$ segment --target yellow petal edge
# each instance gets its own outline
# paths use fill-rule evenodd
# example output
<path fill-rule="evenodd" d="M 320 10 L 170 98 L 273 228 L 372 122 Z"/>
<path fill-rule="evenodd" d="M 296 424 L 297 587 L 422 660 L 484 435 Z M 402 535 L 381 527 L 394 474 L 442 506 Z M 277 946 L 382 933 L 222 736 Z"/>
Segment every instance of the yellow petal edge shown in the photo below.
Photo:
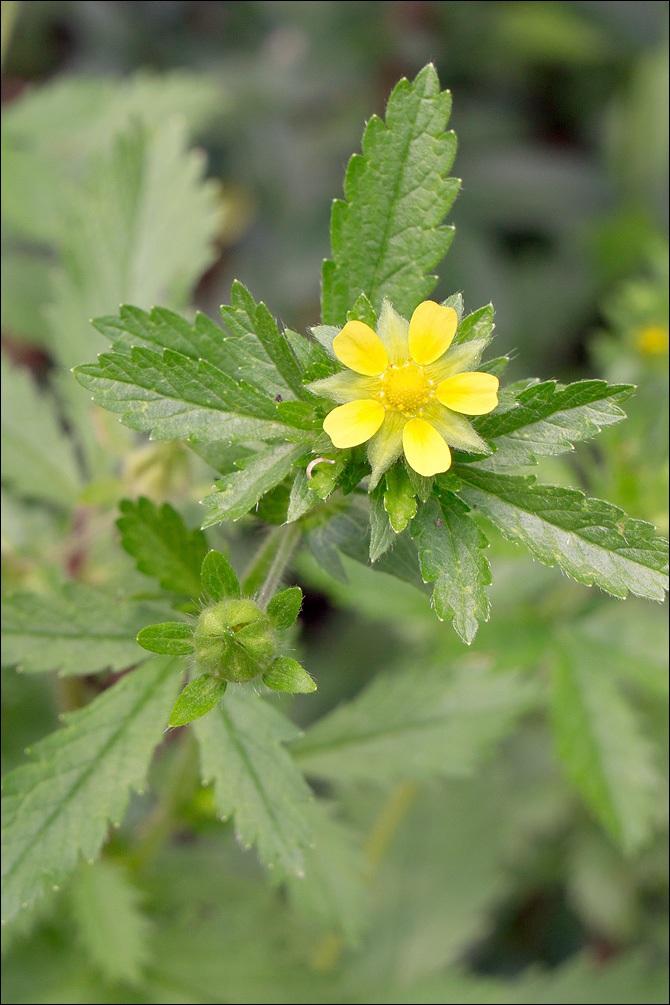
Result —
<path fill-rule="evenodd" d="M 415 310 L 409 323 L 409 347 L 411 355 L 415 362 L 421 365 L 427 365 L 434 362 L 445 353 L 451 344 L 458 325 L 458 316 L 452 308 L 443 306 L 431 301 L 423 301 Z"/>
<path fill-rule="evenodd" d="M 338 360 L 352 370 L 360 374 L 368 376 L 379 376 L 387 369 L 389 362 L 386 350 L 378 335 L 365 323 L 358 321 L 349 321 L 333 340 L 333 351 Z"/>
<path fill-rule="evenodd" d="M 403 431 L 403 449 L 407 460 L 411 467 L 419 474 L 426 477 L 448 470 L 451 464 L 451 453 L 449 447 L 443 438 L 431 424 L 422 418 L 415 417 L 410 419 L 406 424 Z"/>
<path fill-rule="evenodd" d="M 340 449 L 352 447 L 365 442 L 376 433 L 381 426 L 385 416 L 385 410 L 381 402 L 367 399 L 360 399 L 337 407 L 326 416 L 323 425 L 324 430 L 330 437 L 335 447 Z"/>
<path fill-rule="evenodd" d="M 497 393 L 499 384 L 498 378 L 490 374 L 479 372 L 467 372 L 454 375 L 441 382 L 436 389 L 436 396 L 440 403 L 451 410 L 470 415 L 486 414 L 494 409 L 498 403 Z"/>

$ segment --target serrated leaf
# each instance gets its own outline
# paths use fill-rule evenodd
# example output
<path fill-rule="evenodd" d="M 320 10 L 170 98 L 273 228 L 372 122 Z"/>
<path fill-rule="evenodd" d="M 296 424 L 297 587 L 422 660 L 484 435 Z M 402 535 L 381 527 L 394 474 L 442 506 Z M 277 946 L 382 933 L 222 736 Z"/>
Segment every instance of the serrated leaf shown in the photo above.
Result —
<path fill-rule="evenodd" d="M 452 492 L 442 491 L 438 499 L 431 500 L 420 509 L 412 524 L 412 535 L 417 544 L 422 576 L 425 582 L 435 581 L 432 604 L 440 620 L 453 617 L 453 626 L 464 642 L 469 645 L 475 637 L 479 621 L 488 621 L 490 606 L 484 587 L 491 584 L 491 574 L 489 564 L 483 552 L 489 543 L 469 515 L 468 509 Z"/>
<path fill-rule="evenodd" d="M 454 231 L 441 225 L 457 194 L 461 182 L 446 177 L 455 157 L 456 141 L 454 134 L 445 132 L 452 102 L 448 92 L 441 92 L 435 68 L 430 63 L 417 76 L 412 84 L 404 78 L 396 85 L 389 99 L 385 122 L 374 115 L 367 124 L 362 143 L 363 154 L 351 157 L 344 182 L 345 199 L 333 202 L 331 225 L 333 260 L 324 262 L 322 292 L 322 315 L 324 324 L 343 324 L 347 314 L 363 291 L 377 312 L 386 296 L 401 315 L 408 317 L 419 302 L 432 291 L 436 278 L 425 274 L 445 256 Z"/>
<path fill-rule="evenodd" d="M 267 614 L 276 629 L 286 629 L 293 625 L 299 614 L 303 599 L 302 589 L 296 586 L 287 589 L 273 596 L 267 606 Z"/>
<path fill-rule="evenodd" d="M 178 697 L 170 714 L 169 725 L 173 727 L 184 726 L 203 716 L 214 708 L 226 690 L 227 684 L 224 680 L 208 675 L 201 675 L 188 683 Z"/>
<path fill-rule="evenodd" d="M 294 331 L 287 329 L 285 335 L 300 366 L 302 373 L 302 379 L 307 383 L 326 377 L 334 372 L 338 366 L 319 344 Z"/>
<path fill-rule="evenodd" d="M 515 673 L 492 673 L 482 666 L 470 666 L 451 673 L 444 667 L 422 668 L 378 678 L 353 700 L 331 712 L 313 726 L 292 748 L 295 757 L 308 774 L 335 780 L 387 782 L 399 778 L 423 778 L 470 774 L 496 743 L 506 735 L 520 715 L 527 711 L 534 697 L 534 688 Z"/>
<path fill-rule="evenodd" d="M 298 468 L 290 491 L 286 521 L 288 523 L 294 522 L 307 513 L 322 501 L 315 491 L 310 490 L 310 482 L 304 469 Z"/>
<path fill-rule="evenodd" d="M 558 649 L 552 675 L 551 706 L 558 753 L 573 783 L 580 792 L 594 814 L 625 852 L 634 853 L 648 838 L 653 826 L 662 785 L 654 761 L 653 749 L 643 734 L 632 707 L 622 694 L 605 666 L 599 665 L 599 647 L 588 646 L 582 637 L 578 643 L 565 638 Z"/>
<path fill-rule="evenodd" d="M 72 506 L 81 490 L 82 480 L 71 442 L 66 436 L 59 421 L 54 400 L 48 391 L 39 392 L 27 370 L 10 365 L 3 356 L 1 374 L 2 427 L 1 431 L 2 453 L 2 479 L 19 495 L 64 507 Z"/>
<path fill-rule="evenodd" d="M 565 386 L 552 381 L 531 384 L 516 395 L 514 406 L 502 412 L 494 412 L 477 420 L 477 432 L 496 447 L 496 452 L 490 457 L 476 462 L 477 466 L 489 470 L 498 470 L 535 463 L 535 457 L 572 452 L 574 443 L 589 439 L 598 433 L 602 427 L 613 424 L 626 417 L 619 405 L 635 390 L 629 385 L 609 385 L 603 380 L 584 380 Z"/>
<path fill-rule="evenodd" d="M 206 538 L 200 529 L 189 531 L 180 515 L 167 502 L 160 507 L 147 498 L 139 498 L 136 502 L 125 500 L 118 505 L 122 515 L 117 521 L 123 548 L 135 558 L 139 571 L 157 579 L 163 588 L 195 598 L 201 593 L 200 569 L 207 550 Z"/>
<path fill-rule="evenodd" d="M 621 510 L 607 502 L 588 498 L 578 490 L 557 486 L 537 484 L 532 477 L 511 476 L 480 471 L 469 465 L 457 465 L 455 472 L 463 484 L 460 494 L 468 505 L 480 512 L 499 528 L 505 537 L 525 545 L 534 556 L 547 565 L 558 565 L 581 584 L 598 586 L 614 596 L 625 598 L 629 591 L 649 599 L 662 600 L 667 586 L 667 543 L 657 536 L 652 525 L 629 517 Z"/>
<path fill-rule="evenodd" d="M 234 816 L 236 833 L 246 848 L 255 843 L 262 861 L 284 872 L 300 874 L 304 870 L 303 852 L 312 839 L 304 804 L 311 794 L 300 772 L 282 743 L 294 738 L 298 731 L 286 718 L 255 694 L 236 689 L 228 694 L 224 703 L 194 726 L 200 747 L 203 781 L 214 782 L 214 801 L 222 817 Z"/>
<path fill-rule="evenodd" d="M 490 341 L 494 328 L 494 309 L 492 304 L 488 304 L 463 317 L 459 317 L 458 329 L 451 344 L 455 346 L 473 341 L 483 340 L 485 344 Z M 453 306 L 456 310 L 456 306 L 446 301 L 446 305 Z M 462 299 L 460 304 L 462 312 Z"/>
<path fill-rule="evenodd" d="M 263 681 L 269 689 L 280 692 L 308 694 L 317 690 L 317 686 L 313 679 L 301 665 L 291 658 L 279 657 L 273 663 L 269 671 L 263 674 Z"/>
<path fill-rule="evenodd" d="M 240 594 L 240 586 L 236 575 L 229 562 L 219 551 L 211 550 L 203 560 L 201 570 L 201 583 L 204 591 L 213 601 L 220 601 L 228 597 L 238 598 Z"/>
<path fill-rule="evenodd" d="M 40 741 L 32 750 L 35 761 L 12 771 L 3 781 L 3 912 L 10 919 L 25 904 L 29 904 L 49 886 L 59 885 L 74 867 L 80 855 L 88 860 L 96 858 L 111 822 L 120 824 L 128 803 L 130 789 L 142 789 L 153 750 L 161 738 L 178 687 L 180 661 L 157 658 L 128 674 L 82 709 L 65 715 L 65 728 Z"/>
<path fill-rule="evenodd" d="M 417 511 L 417 504 L 414 490 L 403 464 L 397 464 L 386 473 L 386 489 L 384 493 L 384 507 L 388 514 L 390 523 L 395 533 L 401 533 L 406 527 Z"/>
<path fill-rule="evenodd" d="M 143 895 L 133 884 L 124 868 L 116 862 L 102 859 L 92 866 L 84 865 L 77 871 L 70 893 L 73 917 L 78 929 L 79 939 L 90 960 L 106 979 L 114 983 L 126 981 L 134 984 L 140 980 L 143 968 L 150 958 L 148 941 L 151 930 L 149 919 L 141 910 Z"/>
<path fill-rule="evenodd" d="M 202 359 L 197 361 L 168 349 L 161 354 L 138 346 L 128 354 L 108 353 L 100 355 L 98 364 L 76 367 L 74 373 L 77 380 L 92 393 L 94 402 L 110 411 L 121 413 L 121 421 L 130 428 L 151 433 L 155 439 L 169 439 L 189 435 L 206 442 L 215 440 L 232 443 L 261 439 L 287 439 L 302 442 L 313 440 L 313 434 L 295 429 L 279 420 L 275 400 L 267 397 L 242 380 L 237 380 Z"/>
<path fill-rule="evenodd" d="M 153 653 L 165 655 L 186 655 L 193 652 L 193 626 L 183 622 L 168 622 L 148 626 L 142 629 L 137 636 L 137 642 L 144 649 Z"/>
<path fill-rule="evenodd" d="M 18 665 L 27 672 L 59 671 L 63 675 L 90 675 L 109 669 L 118 672 L 148 658 L 136 642 L 137 632 L 161 613 L 159 608 L 106 594 L 82 584 L 64 583 L 52 594 L 19 593 L 5 595 L 2 606 L 2 661 L 5 666 Z"/>
<path fill-rule="evenodd" d="M 291 469 L 295 461 L 309 449 L 308 445 L 291 443 L 281 443 L 264 451 L 260 451 L 238 462 L 239 469 L 224 477 L 216 486 L 223 486 L 205 497 L 202 501 L 209 511 L 203 522 L 203 527 L 208 527 L 226 520 L 237 520 L 252 510 L 263 495 L 281 482 Z"/>
<path fill-rule="evenodd" d="M 301 372 L 288 342 L 278 329 L 274 319 L 264 303 L 257 304 L 247 289 L 238 281 L 234 281 L 231 290 L 231 306 L 221 306 L 221 314 L 229 330 L 234 335 L 240 337 L 253 336 L 262 347 L 267 357 L 293 394 L 300 398 L 305 396 Z"/>

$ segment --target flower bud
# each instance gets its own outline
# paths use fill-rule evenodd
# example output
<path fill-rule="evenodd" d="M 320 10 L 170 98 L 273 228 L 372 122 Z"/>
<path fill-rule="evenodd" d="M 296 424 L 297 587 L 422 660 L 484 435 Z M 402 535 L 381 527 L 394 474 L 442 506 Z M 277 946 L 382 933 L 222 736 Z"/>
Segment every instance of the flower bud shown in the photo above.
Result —
<path fill-rule="evenodd" d="M 193 644 L 197 663 L 205 672 L 231 682 L 247 681 L 262 672 L 274 658 L 276 646 L 275 633 L 268 618 L 253 601 L 246 599 L 234 599 L 230 597 L 202 611 L 193 636 Z"/>

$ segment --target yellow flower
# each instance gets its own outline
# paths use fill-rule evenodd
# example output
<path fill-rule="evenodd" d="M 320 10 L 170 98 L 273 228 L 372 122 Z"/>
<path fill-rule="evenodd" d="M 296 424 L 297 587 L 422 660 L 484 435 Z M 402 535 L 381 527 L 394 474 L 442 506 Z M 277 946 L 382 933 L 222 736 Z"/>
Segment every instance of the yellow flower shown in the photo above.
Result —
<path fill-rule="evenodd" d="M 388 301 L 384 301 L 376 333 L 365 323 L 351 320 L 333 337 L 332 350 L 337 359 L 349 369 L 309 385 L 314 392 L 341 403 L 326 416 L 323 426 L 336 448 L 348 448 L 366 442 L 372 470 L 371 488 L 403 451 L 408 464 L 419 474 L 427 477 L 447 470 L 452 462 L 449 446 L 481 454 L 491 451 L 464 416 L 484 414 L 497 407 L 498 378 L 486 373 L 474 372 L 486 342 L 478 339 L 451 348 L 458 322 L 456 311 L 428 300 L 418 305 L 409 322 L 396 313 Z"/>

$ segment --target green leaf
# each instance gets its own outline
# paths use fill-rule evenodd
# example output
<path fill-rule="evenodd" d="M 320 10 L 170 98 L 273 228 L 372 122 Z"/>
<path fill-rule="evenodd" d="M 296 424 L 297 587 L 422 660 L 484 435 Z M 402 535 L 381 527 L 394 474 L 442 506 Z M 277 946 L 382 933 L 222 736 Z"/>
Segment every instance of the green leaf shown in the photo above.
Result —
<path fill-rule="evenodd" d="M 58 417 L 54 400 L 48 391 L 39 392 L 27 370 L 9 365 L 3 355 L 1 369 L 1 407 L 2 477 L 19 495 L 70 508 L 81 490 L 81 476 L 71 442 L 65 435 Z"/>
<path fill-rule="evenodd" d="M 493 673 L 480 666 L 467 666 L 452 674 L 443 667 L 420 668 L 377 679 L 348 704 L 341 705 L 318 722 L 292 748 L 295 757 L 308 774 L 340 781 L 363 781 L 386 782 L 400 778 L 421 778 L 471 774 L 496 743 L 509 732 L 520 715 L 526 712 L 534 698 L 534 688 L 515 673 Z"/>
<path fill-rule="evenodd" d="M 213 708 L 224 694 L 227 684 L 224 680 L 208 675 L 202 675 L 189 682 L 177 698 L 170 715 L 169 726 L 174 727 L 183 726 L 203 716 Z"/>
<path fill-rule="evenodd" d="M 486 345 L 491 339 L 494 328 L 494 309 L 492 304 L 486 305 L 464 317 L 460 317 L 463 307 L 461 299 L 459 312 L 458 305 L 447 300 L 445 304 L 454 308 L 459 314 L 459 324 L 452 343 L 454 346 L 475 341 L 483 340 Z"/>
<path fill-rule="evenodd" d="M 135 502 L 127 500 L 122 501 L 119 506 L 122 516 L 116 523 L 122 535 L 121 542 L 124 549 L 136 559 L 137 568 L 143 573 L 156 578 L 164 589 L 195 598 L 201 593 L 200 574 L 201 566 L 207 550 L 206 538 L 200 529 L 189 531 L 180 515 L 167 502 L 160 507 L 147 498 L 140 498 Z"/>
<path fill-rule="evenodd" d="M 260 439 L 291 439 L 298 442 L 310 442 L 314 435 L 306 431 L 299 431 L 279 420 L 276 400 L 265 396 L 243 380 L 233 378 L 204 359 L 196 360 L 167 349 L 161 354 L 139 346 L 128 353 L 107 353 L 99 356 L 98 364 L 76 367 L 74 373 L 77 380 L 92 392 L 93 400 L 102 407 L 121 414 L 121 421 L 130 428 L 151 433 L 155 439 L 171 439 L 187 435 L 203 441 L 241 442 Z"/>
<path fill-rule="evenodd" d="M 583 638 L 574 642 L 565 637 L 559 647 L 553 670 L 551 705 L 558 753 L 572 781 L 598 819 L 626 853 L 634 853 L 648 838 L 655 822 L 662 784 L 654 764 L 653 748 L 644 736 L 631 706 L 621 693 L 606 666 L 601 665 L 599 647 L 586 644 Z"/>
<path fill-rule="evenodd" d="M 264 494 L 281 482 L 292 468 L 294 462 L 310 448 L 306 444 L 282 443 L 238 461 L 239 469 L 224 477 L 217 485 L 223 486 L 201 500 L 209 511 L 203 522 L 204 528 L 228 519 L 236 520 L 247 514 Z"/>
<path fill-rule="evenodd" d="M 140 981 L 144 965 L 149 961 L 150 953 L 148 942 L 151 931 L 150 921 L 141 911 L 143 896 L 131 881 L 125 869 L 116 862 L 102 859 L 92 866 L 84 865 L 76 872 L 70 894 L 73 916 L 78 928 L 79 939 L 91 961 L 106 979 L 114 983 L 121 981 L 136 983 Z"/>
<path fill-rule="evenodd" d="M 517 394 L 513 407 L 501 412 L 496 411 L 477 420 L 477 432 L 496 447 L 495 455 L 475 463 L 478 467 L 495 470 L 535 463 L 535 457 L 572 451 L 574 443 L 589 439 L 598 433 L 602 427 L 613 424 L 626 417 L 619 405 L 635 390 L 631 385 L 610 385 L 601 380 L 584 380 L 565 386 L 553 381 L 531 384 Z"/>
<path fill-rule="evenodd" d="M 491 574 L 489 564 L 483 552 L 489 543 L 469 515 L 468 509 L 452 492 L 442 491 L 439 497 L 422 506 L 412 525 L 412 534 L 417 544 L 422 577 L 426 583 L 435 580 L 432 605 L 441 620 L 452 617 L 455 630 L 466 644 L 470 645 L 476 634 L 480 620 L 488 621 L 490 606 L 484 587 L 491 584 Z"/>
<path fill-rule="evenodd" d="M 290 693 L 311 693 L 317 690 L 317 686 L 313 679 L 301 665 L 291 658 L 281 657 L 274 661 L 269 671 L 263 674 L 263 681 L 268 688 L 275 691 Z"/>
<path fill-rule="evenodd" d="M 378 313 L 383 299 L 387 296 L 401 315 L 409 317 L 413 310 L 433 289 L 436 278 L 425 274 L 445 256 L 454 231 L 441 225 L 458 192 L 460 181 L 446 177 L 455 157 L 456 137 L 446 131 L 451 105 L 450 93 L 441 91 L 435 70 L 431 63 L 420 72 L 412 84 L 404 78 L 395 86 L 388 103 L 385 123 L 375 115 L 369 121 L 362 140 L 363 154 L 351 157 L 344 182 L 345 201 L 337 200 L 333 203 L 331 229 L 333 260 L 324 262 L 322 293 L 322 317 L 325 325 L 341 325 L 362 292 L 366 295 Z"/>
<path fill-rule="evenodd" d="M 19 767 L 4 778 L 3 786 L 3 910 L 9 919 L 24 905 L 29 905 L 47 887 L 60 884 L 75 866 L 80 855 L 89 861 L 96 857 L 107 833 L 109 822 L 120 823 L 127 807 L 130 787 L 139 792 L 143 785 L 154 748 L 161 738 L 178 687 L 180 662 L 158 658 L 129 673 L 84 708 L 64 716 L 66 727 L 36 744 L 32 750 L 36 762 Z"/>
<path fill-rule="evenodd" d="M 253 336 L 261 346 L 288 388 L 299 398 L 305 397 L 301 372 L 288 342 L 278 329 L 275 321 L 264 303 L 256 304 L 248 290 L 239 281 L 234 281 L 231 290 L 231 306 L 221 306 L 221 312 L 224 322 L 231 333 L 239 338 Z"/>
<path fill-rule="evenodd" d="M 210 550 L 203 560 L 201 570 L 201 581 L 204 592 L 214 601 L 220 601 L 229 597 L 240 598 L 240 586 L 236 575 L 227 559 L 218 551 Z"/>
<path fill-rule="evenodd" d="M 384 494 L 384 507 L 388 514 L 390 523 L 395 533 L 401 533 L 416 514 L 417 508 L 415 493 L 404 466 L 397 464 L 386 473 L 386 490 Z"/>
<path fill-rule="evenodd" d="M 304 805 L 311 793 L 300 772 L 281 743 L 296 737 L 297 729 L 275 709 L 255 695 L 237 688 L 211 714 L 198 721 L 194 728 L 200 745 L 203 780 L 215 782 L 214 802 L 223 818 L 234 815 L 236 831 L 245 848 L 256 843 L 261 859 L 269 866 L 275 866 L 282 872 L 302 873 L 304 869 L 303 851 L 310 843 L 311 833 Z"/>
<path fill-rule="evenodd" d="M 295 522 L 321 502 L 320 498 L 316 492 L 310 490 L 310 482 L 304 469 L 298 467 L 290 492 L 286 521 L 288 523 Z"/>
<path fill-rule="evenodd" d="M 302 590 L 296 586 L 287 589 L 275 595 L 267 605 L 267 614 L 275 627 L 279 629 L 287 629 L 295 622 L 299 614 L 303 599 Z"/>
<path fill-rule="evenodd" d="M 370 516 L 370 537 L 369 558 L 371 563 L 375 563 L 391 546 L 395 542 L 396 534 L 389 521 L 388 514 L 384 505 L 383 490 L 381 485 L 375 488 L 369 496 Z"/>
<path fill-rule="evenodd" d="M 135 641 L 138 631 L 161 612 L 150 605 L 134 602 L 100 592 L 82 584 L 64 583 L 59 586 L 57 592 L 45 595 L 28 593 L 9 594 L 2 599 L 2 663 L 7 666 L 16 665 L 30 673 L 59 670 L 62 675 L 90 675 L 109 669 L 118 672 L 147 659 Z"/>
<path fill-rule="evenodd" d="M 192 653 L 194 648 L 193 639 L 193 627 L 189 624 L 182 622 L 169 622 L 145 627 L 138 633 L 137 640 L 140 646 L 144 649 L 154 653 L 166 655 L 187 655 Z"/>
<path fill-rule="evenodd" d="M 534 556 L 547 565 L 558 565 L 577 581 L 586 585 L 597 585 L 614 596 L 625 598 L 628 592 L 651 599 L 662 600 L 667 586 L 667 543 L 658 537 L 650 524 L 630 518 L 621 510 L 607 502 L 587 498 L 579 491 L 558 486 L 537 484 L 533 478 L 502 475 L 477 470 L 471 465 L 457 465 L 453 471 L 464 482 L 460 494 L 467 504 L 480 512 L 499 528 L 505 537 L 525 545 Z"/>
<path fill-rule="evenodd" d="M 319 344 L 296 332 L 286 329 L 285 336 L 302 370 L 302 379 L 307 383 L 324 378 L 333 373 L 338 366 L 322 348 Z"/>

